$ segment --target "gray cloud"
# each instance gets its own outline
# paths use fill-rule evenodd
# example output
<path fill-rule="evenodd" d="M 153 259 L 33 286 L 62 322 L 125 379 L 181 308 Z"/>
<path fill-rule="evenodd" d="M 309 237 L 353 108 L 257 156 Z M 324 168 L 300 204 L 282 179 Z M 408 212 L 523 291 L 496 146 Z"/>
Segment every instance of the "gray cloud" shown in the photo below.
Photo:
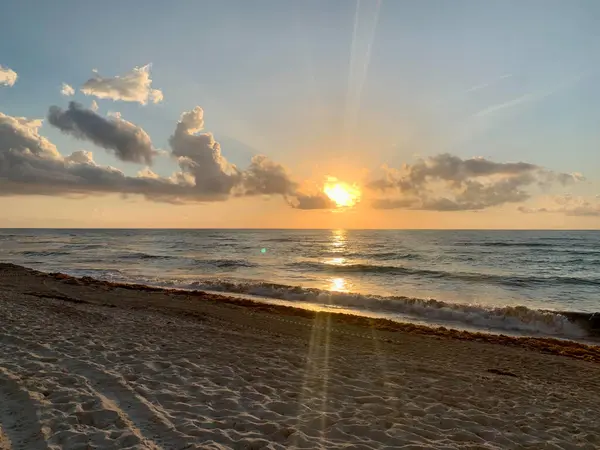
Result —
<path fill-rule="evenodd" d="M 8 86 L 10 87 L 14 85 L 15 84 L 18 77 L 17 73 L 11 69 L 6 67 L 2 67 L 0 64 L 0 85 Z"/>
<path fill-rule="evenodd" d="M 67 111 L 55 106 L 51 106 L 48 113 L 48 122 L 63 132 L 82 140 L 87 140 L 114 153 L 116 157 L 124 161 L 151 164 L 156 152 L 148 135 L 142 128 L 122 119 L 117 115 L 110 117 L 101 116 L 91 109 L 87 109 L 75 102 L 70 102 Z"/>
<path fill-rule="evenodd" d="M 565 184 L 582 179 L 580 174 L 555 173 L 533 164 L 521 162 L 513 163 L 498 163 L 482 158 L 464 159 L 448 154 L 441 154 L 427 159 L 422 159 L 411 165 L 405 164 L 400 170 L 387 168 L 382 178 L 370 182 L 367 187 L 373 190 L 396 194 L 391 198 L 380 198 L 375 200 L 371 206 L 380 209 L 389 209 L 398 208 L 443 211 L 480 210 L 509 203 L 521 202 L 531 197 L 526 188 L 534 186 L 544 186 L 556 183 Z"/>
<path fill-rule="evenodd" d="M 180 165 L 188 175 L 192 177 L 196 188 L 202 191 L 216 194 L 241 196 L 264 195 L 292 195 L 297 191 L 297 186 L 283 166 L 272 161 L 263 155 L 257 155 L 253 157 L 248 168 L 242 171 L 232 164 L 222 155 L 220 146 L 211 133 L 198 133 L 204 128 L 203 109 L 197 106 L 192 110 L 182 114 L 174 132 L 169 141 L 172 149 L 172 155 L 178 158 Z"/>
<path fill-rule="evenodd" d="M 199 107 L 183 114 L 170 140 L 172 151 L 171 155 L 176 158 L 180 169 L 169 177 L 162 177 L 146 169 L 134 177 L 125 175 L 121 170 L 111 167 L 102 167 L 95 163 L 91 152 L 77 151 L 68 156 L 61 155 L 50 141 L 39 135 L 40 120 L 32 120 L 0 114 L 0 195 L 48 195 L 79 196 L 115 193 L 141 195 L 150 200 L 178 204 L 193 202 L 224 201 L 231 196 L 280 195 L 304 209 L 310 197 L 297 193 L 297 185 L 291 178 L 285 168 L 262 155 L 253 158 L 249 167 L 243 171 L 230 164 L 221 154 L 219 145 L 210 133 L 196 134 L 203 126 L 203 112 Z M 52 107 L 48 118 L 55 126 L 68 132 L 108 146 L 110 142 L 122 142 L 115 138 L 115 118 L 105 119 L 72 103 L 67 111 Z M 321 200 L 322 207 L 332 207 L 331 203 Z M 311 208 L 318 207 L 314 199 Z"/>
<path fill-rule="evenodd" d="M 211 197 L 203 198 L 190 190 L 188 185 L 178 181 L 176 177 L 170 178 L 153 178 L 145 176 L 129 177 L 116 168 L 98 166 L 93 160 L 91 152 L 78 151 L 66 157 L 62 156 L 51 142 L 38 133 L 42 121 L 10 116 L 0 113 L 0 195 L 57 195 L 113 193 L 140 194 L 152 199 L 160 200 L 168 197 L 172 201 L 177 201 L 180 197 L 184 198 L 193 197 L 198 200 L 207 200 Z"/>
<path fill-rule="evenodd" d="M 244 195 L 279 194 L 284 196 L 289 195 L 293 195 L 297 190 L 298 186 L 296 182 L 292 181 L 288 172 L 283 166 L 270 160 L 265 155 L 257 155 L 252 158 L 250 166 L 242 173 L 242 186 Z"/>
<path fill-rule="evenodd" d="M 575 216 L 600 217 L 600 196 L 597 196 L 593 199 L 580 196 L 574 196 L 567 194 L 566 195 L 556 196 L 552 197 L 552 204 L 547 207 L 533 208 L 521 206 L 516 209 L 524 213 L 558 213 L 570 216 Z"/>
<path fill-rule="evenodd" d="M 378 209 L 410 209 L 415 207 L 418 203 L 418 199 L 404 198 L 397 198 L 395 199 L 387 198 L 374 199 L 371 204 L 373 208 Z"/>
<path fill-rule="evenodd" d="M 332 209 L 336 207 L 335 201 L 333 201 L 323 193 L 311 194 L 303 194 L 299 193 L 288 199 L 288 202 L 293 208 L 298 209 L 306 210 L 323 209 Z"/>
<path fill-rule="evenodd" d="M 197 106 L 192 110 L 182 114 L 174 133 L 169 140 L 173 156 L 178 157 L 180 166 L 184 168 L 186 172 L 192 175 L 199 190 L 216 194 L 229 194 L 234 187 L 241 182 L 241 173 L 235 166 L 229 163 L 221 153 L 220 146 L 211 133 L 194 134 L 202 130 L 204 125 L 202 108 Z"/>
<path fill-rule="evenodd" d="M 91 95 L 103 99 L 118 100 L 132 102 L 137 102 L 144 105 L 150 102 L 157 103 L 163 100 L 163 94 L 161 90 L 151 88 L 152 81 L 150 77 L 150 65 L 134 68 L 133 70 L 121 76 L 107 77 L 102 77 L 95 71 L 94 77 L 85 82 L 80 91 L 87 95 Z"/>
<path fill-rule="evenodd" d="M 106 194 L 113 193 L 142 195 L 151 200 L 175 203 L 182 203 L 186 201 L 212 201 L 217 199 L 211 196 L 203 196 L 191 190 L 190 186 L 180 183 L 176 179 L 158 178 L 143 176 L 131 177 L 116 168 L 99 166 L 93 161 L 91 153 L 76 152 L 69 156 L 56 159 L 43 158 L 32 153 L 0 149 L 0 195 L 75 195 Z"/>
<path fill-rule="evenodd" d="M 0 195 L 52 195 L 81 196 L 113 193 L 141 195 L 150 200 L 178 204 L 194 202 L 224 201 L 233 196 L 281 195 L 290 206 L 299 209 L 331 209 L 337 206 L 323 193 L 309 194 L 302 192 L 284 167 L 262 155 L 254 156 L 248 168 L 242 170 L 227 161 L 211 133 L 201 133 L 204 124 L 202 108 L 197 107 L 182 114 L 170 139 L 171 156 L 177 160 L 180 169 L 167 178 L 145 169 L 136 176 L 127 176 L 118 168 L 97 166 L 90 151 L 77 151 L 68 156 L 61 155 L 50 141 L 38 134 L 42 121 L 0 114 Z M 524 201 L 531 197 L 528 188 L 560 183 L 564 184 L 582 179 L 581 175 L 556 173 L 528 163 L 498 163 L 480 158 L 465 160 L 445 153 L 398 169 L 387 169 L 383 177 L 369 184 L 370 189 L 387 195 L 373 201 L 373 207 L 381 209 L 399 208 L 444 211 L 479 210 L 493 206 Z M 105 118 L 72 102 L 66 111 L 52 106 L 48 115 L 50 123 L 67 133 L 96 143 L 116 153 L 123 160 L 149 162 L 154 151 L 149 137 L 138 127 L 123 120 L 118 116 Z M 566 214 L 595 216 L 600 214 L 600 201 L 578 200 L 565 196 L 555 200 L 556 206 L 537 210 L 521 208 L 522 212 L 562 212 Z"/>

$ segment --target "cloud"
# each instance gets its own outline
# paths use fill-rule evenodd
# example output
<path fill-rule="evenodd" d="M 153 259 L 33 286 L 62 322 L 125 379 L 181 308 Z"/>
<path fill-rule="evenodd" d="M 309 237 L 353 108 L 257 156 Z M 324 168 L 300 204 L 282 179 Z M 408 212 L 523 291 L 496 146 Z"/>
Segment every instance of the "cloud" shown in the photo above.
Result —
<path fill-rule="evenodd" d="M 194 134 L 204 129 L 203 109 L 198 106 L 192 110 L 182 114 L 174 132 L 169 140 L 173 156 L 179 157 L 180 165 L 194 177 L 196 186 L 202 191 L 218 194 L 229 194 L 233 187 L 241 182 L 241 173 L 235 166 L 229 163 L 221 153 L 220 146 L 211 133 Z"/>
<path fill-rule="evenodd" d="M 371 206 L 376 209 L 409 209 L 417 204 L 415 199 L 406 199 L 400 198 L 394 199 L 386 198 L 374 199 Z"/>
<path fill-rule="evenodd" d="M 22 117 L 13 117 L 0 113 L 0 151 L 4 150 L 8 151 L 25 152 L 40 157 L 54 159 L 58 158 L 60 155 L 54 144 L 45 138 L 39 135 L 38 130 L 42 124 L 42 120 L 36 119 L 29 119 Z"/>
<path fill-rule="evenodd" d="M 405 164 L 401 169 L 384 168 L 384 177 L 369 182 L 367 187 L 378 192 L 395 194 L 393 197 L 378 198 L 373 201 L 372 206 L 378 209 L 392 209 L 396 208 L 441 211 L 479 210 L 508 203 L 517 203 L 528 199 L 531 195 L 527 188 L 558 183 L 563 185 L 583 179 L 580 174 L 555 173 L 533 164 L 521 162 L 513 163 L 498 163 L 482 158 L 463 159 L 449 154 L 441 154 L 427 159 L 421 159 L 412 165 Z"/>
<path fill-rule="evenodd" d="M 232 197 L 267 195 L 282 196 L 291 207 L 298 209 L 333 209 L 337 205 L 322 192 L 304 193 L 285 167 L 262 155 L 254 156 L 245 171 L 230 163 L 221 152 L 220 146 L 212 134 L 203 132 L 204 112 L 199 106 L 181 115 L 169 140 L 171 151 L 169 155 L 177 161 L 179 169 L 166 178 L 146 168 L 134 176 L 127 176 L 120 169 L 96 165 L 91 152 L 81 150 L 66 156 L 61 155 L 54 144 L 39 134 L 41 120 L 10 116 L 0 113 L 0 195 L 52 195 L 81 196 L 111 193 L 141 195 L 150 200 L 175 204 L 198 202 L 224 201 Z M 447 153 L 403 165 L 400 169 L 386 168 L 382 177 L 368 184 L 367 188 L 381 196 L 373 201 L 372 206 L 379 209 L 412 209 L 444 211 L 479 210 L 508 203 L 518 203 L 531 198 L 531 188 L 557 184 L 568 184 L 582 179 L 582 175 L 552 172 L 537 165 L 523 162 L 499 163 L 482 158 L 462 159 Z M 150 163 L 156 153 L 149 137 L 142 129 L 122 119 L 118 113 L 104 117 L 71 101 L 67 110 L 54 106 L 49 109 L 48 119 L 51 124 L 66 133 L 97 144 L 115 153 L 121 160 Z M 569 197 L 555 199 L 555 205 L 538 212 L 562 212 L 573 215 L 599 215 L 600 199 L 576 201 Z M 520 208 L 524 212 L 534 212 L 534 209 Z"/>
<path fill-rule="evenodd" d="M 0 148 L 0 195 L 82 195 L 110 193 L 133 194 L 143 195 L 150 199 L 175 203 L 179 200 L 180 195 L 184 197 L 190 195 L 186 187 L 173 180 L 162 178 L 152 178 L 143 176 L 133 177 L 126 176 L 122 171 L 112 167 L 100 167 L 93 161 L 91 152 L 78 151 L 67 157 L 47 158 L 36 155 L 31 152 Z"/>
<path fill-rule="evenodd" d="M 534 94 L 528 93 L 508 101 L 488 107 L 474 114 L 475 117 L 483 117 L 487 115 L 498 111 L 504 109 L 513 107 L 523 103 L 529 102 L 537 98 Z"/>
<path fill-rule="evenodd" d="M 188 175 L 192 177 L 196 188 L 204 192 L 225 195 L 247 196 L 258 195 L 293 195 L 297 188 L 297 184 L 291 180 L 289 173 L 283 166 L 272 161 L 263 155 L 257 155 L 252 158 L 250 165 L 245 171 L 240 170 L 222 155 L 220 146 L 211 133 L 199 133 L 204 127 L 203 110 L 198 106 L 193 109 L 182 114 L 173 134 L 169 140 L 173 156 L 178 158 L 180 165 Z"/>
<path fill-rule="evenodd" d="M 504 74 L 488 81 L 473 86 L 463 91 L 463 94 L 466 94 L 481 90 L 496 84 L 497 83 L 507 78 L 509 78 L 513 76 L 512 74 Z"/>
<path fill-rule="evenodd" d="M 149 102 L 158 103 L 163 100 L 163 94 L 161 90 L 151 88 L 152 81 L 150 77 L 150 64 L 136 68 L 122 76 L 108 77 L 102 77 L 96 71 L 93 77 L 84 83 L 80 91 L 86 95 L 90 95 L 102 99 L 120 100 L 130 102 L 137 102 L 144 105 Z"/>
<path fill-rule="evenodd" d="M 298 194 L 288 199 L 288 203 L 295 209 L 309 210 L 320 209 L 331 209 L 336 208 L 336 203 L 333 201 L 323 193 L 318 193 L 314 194 Z"/>
<path fill-rule="evenodd" d="M 573 86 L 591 74 L 591 71 L 587 71 L 575 75 L 543 91 L 531 93 L 527 93 L 511 100 L 494 105 L 492 105 L 474 114 L 474 117 L 483 117 L 501 110 L 514 107 L 525 103 L 542 100 L 556 93 Z"/>
<path fill-rule="evenodd" d="M 0 113 L 0 195 L 84 195 L 114 193 L 142 195 L 151 200 L 175 203 L 182 203 L 190 201 L 215 201 L 223 198 L 199 190 L 185 172 L 176 172 L 170 177 L 161 177 L 148 170 L 143 171 L 135 177 L 127 176 L 117 168 L 100 166 L 95 163 L 91 152 L 77 151 L 68 156 L 61 155 L 50 141 L 38 134 L 42 121 L 10 116 Z"/>
<path fill-rule="evenodd" d="M 0 85 L 8 86 L 10 87 L 14 85 L 18 77 L 17 73 L 9 68 L 0 66 Z"/>
<path fill-rule="evenodd" d="M 61 94 L 65 96 L 73 96 L 75 93 L 75 91 L 73 87 L 68 84 L 64 83 L 62 85 Z"/>
<path fill-rule="evenodd" d="M 219 145 L 210 133 L 195 134 L 203 128 L 203 110 L 198 107 L 182 115 L 170 140 L 172 150 L 171 155 L 179 163 L 179 169 L 169 177 L 162 177 L 146 168 L 132 178 L 116 168 L 99 166 L 94 162 L 92 152 L 77 151 L 68 156 L 61 155 L 53 144 L 38 134 L 42 121 L 4 115 L 0 113 L 0 195 L 92 195 L 112 193 L 141 195 L 150 200 L 178 204 L 194 202 L 223 201 L 234 196 L 280 195 L 304 209 L 310 200 L 297 191 L 297 186 L 285 168 L 262 155 L 255 156 L 246 170 L 241 170 L 228 162 L 221 154 Z M 105 118 L 72 102 L 67 111 L 51 106 L 48 117 L 51 124 L 68 133 L 86 139 L 113 150 L 124 160 L 140 159 L 144 160 L 151 145 L 149 139 L 138 139 L 136 127 L 117 117 Z M 313 200 L 310 208 L 319 207 L 317 201 Z M 333 206 L 321 200 L 322 207 Z M 139 145 L 144 151 L 137 151 Z"/>
<path fill-rule="evenodd" d="M 284 196 L 289 195 L 294 195 L 298 187 L 297 183 L 291 180 L 290 176 L 286 168 L 279 164 L 269 160 L 265 155 L 257 155 L 252 158 L 250 166 L 242 174 L 242 181 L 243 195 L 268 195 L 279 194 Z"/>
<path fill-rule="evenodd" d="M 75 102 L 70 102 L 66 111 L 57 106 L 51 106 L 48 113 L 48 122 L 63 132 L 82 140 L 87 140 L 114 153 L 116 157 L 123 161 L 151 164 L 156 152 L 148 135 L 143 129 L 117 116 L 107 117 L 102 117 L 91 109 L 87 109 Z"/>
<path fill-rule="evenodd" d="M 90 107 L 91 110 L 95 112 L 97 112 L 99 108 L 98 103 L 94 100 L 92 100 Z"/>
<path fill-rule="evenodd" d="M 593 199 L 580 196 L 574 196 L 567 194 L 566 195 L 556 196 L 552 198 L 550 206 L 545 207 L 533 208 L 521 206 L 516 209 L 524 213 L 557 213 L 572 216 L 600 217 L 600 196 L 597 196 Z"/>

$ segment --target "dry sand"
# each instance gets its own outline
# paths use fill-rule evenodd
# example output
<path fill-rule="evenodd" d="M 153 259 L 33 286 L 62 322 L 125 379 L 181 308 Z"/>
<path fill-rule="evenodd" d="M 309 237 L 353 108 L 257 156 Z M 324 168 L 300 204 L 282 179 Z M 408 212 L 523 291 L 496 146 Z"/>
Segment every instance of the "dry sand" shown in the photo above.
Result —
<path fill-rule="evenodd" d="M 40 273 L 10 265 L 0 265 L 0 449 L 241 448 L 369 449 L 374 448 L 585 448 L 600 449 L 600 353 L 597 348 L 546 340 L 517 340 L 400 326 L 380 322 L 252 304 L 209 295 L 134 288 Z"/>

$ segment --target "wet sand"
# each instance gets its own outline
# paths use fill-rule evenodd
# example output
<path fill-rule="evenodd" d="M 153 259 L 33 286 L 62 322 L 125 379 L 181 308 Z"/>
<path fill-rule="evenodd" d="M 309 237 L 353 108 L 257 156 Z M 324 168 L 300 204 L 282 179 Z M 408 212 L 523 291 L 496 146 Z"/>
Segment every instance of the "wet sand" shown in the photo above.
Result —
<path fill-rule="evenodd" d="M 46 274 L 4 263 L 0 267 L 0 449 L 162 448 L 167 449 L 202 448 L 438 448 L 600 448 L 600 348 L 572 342 L 468 333 L 337 314 L 313 312 L 202 293 L 129 286 L 57 274 Z"/>

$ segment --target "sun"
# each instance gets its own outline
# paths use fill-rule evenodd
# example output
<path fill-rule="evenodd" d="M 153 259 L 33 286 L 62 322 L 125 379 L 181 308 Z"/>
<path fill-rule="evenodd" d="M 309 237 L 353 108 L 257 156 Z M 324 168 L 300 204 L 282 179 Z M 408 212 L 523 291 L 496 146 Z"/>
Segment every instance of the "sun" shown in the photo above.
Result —
<path fill-rule="evenodd" d="M 338 208 L 345 207 L 351 207 L 355 205 L 360 201 L 361 193 L 359 188 L 355 185 L 350 185 L 346 183 L 338 181 L 337 178 L 329 177 L 323 188 L 324 193 L 334 202 Z"/>

